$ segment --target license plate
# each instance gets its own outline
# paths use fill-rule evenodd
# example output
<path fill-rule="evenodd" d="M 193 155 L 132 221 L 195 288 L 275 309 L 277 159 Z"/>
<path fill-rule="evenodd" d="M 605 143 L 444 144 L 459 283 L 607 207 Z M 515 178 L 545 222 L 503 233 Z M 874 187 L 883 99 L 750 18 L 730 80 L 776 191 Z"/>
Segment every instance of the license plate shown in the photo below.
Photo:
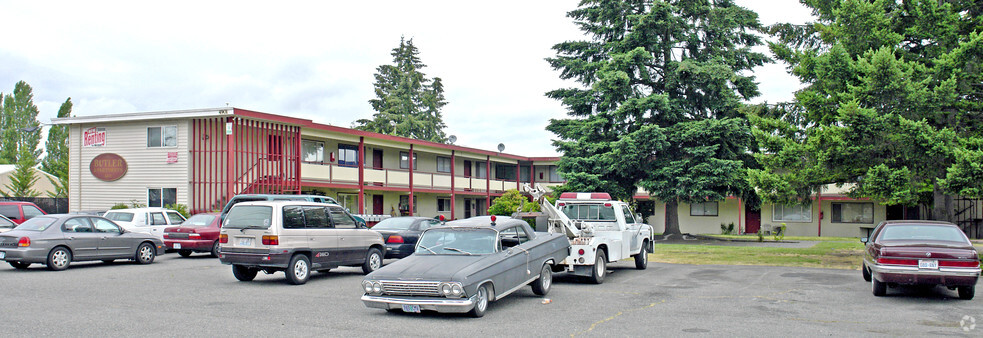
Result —
<path fill-rule="evenodd" d="M 239 241 L 239 245 L 242 246 L 251 246 L 252 244 L 252 238 L 241 238 Z"/>
<path fill-rule="evenodd" d="M 922 269 L 938 269 L 938 261 L 936 260 L 919 260 L 919 268 Z"/>
<path fill-rule="evenodd" d="M 180 243 L 174 243 L 173 245 L 173 249 L 181 249 L 182 247 Z"/>
<path fill-rule="evenodd" d="M 403 306 L 402 304 L 402 309 L 404 312 L 419 313 L 421 312 L 420 307 L 419 305 L 408 305 L 404 304 Z"/>
<path fill-rule="evenodd" d="M 0 259 L 4 259 L 5 257 L 5 252 L 1 251 L 0 252 Z"/>

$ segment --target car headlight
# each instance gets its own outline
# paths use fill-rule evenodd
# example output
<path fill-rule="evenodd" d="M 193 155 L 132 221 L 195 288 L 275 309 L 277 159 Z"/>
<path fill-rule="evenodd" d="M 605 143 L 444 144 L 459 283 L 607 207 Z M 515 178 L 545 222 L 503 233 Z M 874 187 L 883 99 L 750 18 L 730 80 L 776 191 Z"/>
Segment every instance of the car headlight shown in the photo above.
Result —
<path fill-rule="evenodd" d="M 463 287 L 459 284 L 454 284 L 451 289 L 451 292 L 453 296 L 457 297 L 461 297 L 463 294 Z"/>
<path fill-rule="evenodd" d="M 363 287 L 366 293 L 372 293 L 373 289 L 372 282 L 368 281 L 362 281 Z"/>
<path fill-rule="evenodd" d="M 372 291 L 377 294 L 381 294 L 382 292 L 382 284 L 379 282 L 373 282 L 372 287 Z"/>
<path fill-rule="evenodd" d="M 464 295 L 463 287 L 460 283 L 456 282 L 451 282 L 447 283 L 440 283 L 440 292 L 444 297 L 451 298 L 458 298 Z"/>

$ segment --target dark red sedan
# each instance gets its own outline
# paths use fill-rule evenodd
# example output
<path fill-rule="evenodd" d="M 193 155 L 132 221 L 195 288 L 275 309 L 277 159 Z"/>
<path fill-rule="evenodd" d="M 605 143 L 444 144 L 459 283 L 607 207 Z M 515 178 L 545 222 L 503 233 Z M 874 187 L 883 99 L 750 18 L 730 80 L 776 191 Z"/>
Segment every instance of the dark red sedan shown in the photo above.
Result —
<path fill-rule="evenodd" d="M 981 274 L 979 254 L 964 233 L 956 225 L 947 222 L 906 220 L 908 221 L 882 221 L 873 231 L 870 238 L 861 238 L 866 245 L 862 272 L 865 280 L 871 282 L 873 295 L 878 296 L 885 296 L 888 286 L 907 285 L 941 285 L 953 290 L 958 290 L 959 298 L 968 300 L 974 297 L 976 284 Z"/>
<path fill-rule="evenodd" d="M 188 257 L 194 252 L 208 252 L 213 257 L 218 257 L 219 244 L 218 240 L 221 227 L 219 213 L 200 213 L 189 218 L 178 226 L 174 226 L 165 228 L 163 238 L 165 245 L 168 250 L 176 250 L 183 257 Z"/>

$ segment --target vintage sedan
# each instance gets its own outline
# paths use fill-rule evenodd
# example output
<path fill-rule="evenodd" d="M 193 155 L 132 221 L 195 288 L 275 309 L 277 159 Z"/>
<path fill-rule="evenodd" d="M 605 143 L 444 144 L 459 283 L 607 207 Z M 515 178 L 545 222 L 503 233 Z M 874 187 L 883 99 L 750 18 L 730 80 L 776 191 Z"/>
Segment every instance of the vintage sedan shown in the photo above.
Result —
<path fill-rule="evenodd" d="M 433 218 L 423 217 L 394 217 L 383 220 L 370 229 L 381 234 L 386 244 L 385 258 L 403 258 L 413 253 L 418 239 L 421 233 L 433 226 L 441 224 L 439 220 Z"/>
<path fill-rule="evenodd" d="M 535 295 L 546 295 L 552 286 L 552 265 L 562 262 L 569 254 L 570 242 L 563 234 L 536 232 L 524 221 L 513 219 L 497 220 L 492 217 L 481 219 L 466 219 L 431 228 L 424 232 L 419 240 L 414 254 L 386 266 L 366 276 L 361 284 L 365 292 L 361 299 L 366 306 L 394 312 L 407 312 L 418 313 L 424 310 L 452 313 L 468 313 L 475 317 L 483 317 L 490 302 L 502 298 L 526 285 L 531 285 Z"/>
<path fill-rule="evenodd" d="M 218 257 L 219 253 L 219 236 L 221 227 L 219 213 L 199 213 L 189 218 L 179 225 L 165 228 L 163 238 L 165 245 L 168 250 L 175 250 L 183 257 L 188 257 L 194 252 L 203 252 L 208 253 L 213 257 Z"/>
<path fill-rule="evenodd" d="M 951 289 L 958 289 L 958 294 L 961 299 L 973 299 L 975 291 L 975 286 L 980 276 L 980 259 L 976 250 L 966 236 L 956 225 L 947 222 L 925 221 L 912 221 L 886 221 L 879 224 L 873 231 L 870 238 L 860 239 L 866 244 L 862 272 L 863 278 L 872 284 L 872 293 L 876 296 L 885 296 L 888 286 L 905 285 L 941 285 Z"/>
<path fill-rule="evenodd" d="M 49 270 L 64 270 L 74 261 L 83 261 L 100 260 L 109 263 L 117 259 L 130 259 L 142 264 L 151 264 L 156 256 L 164 251 L 163 242 L 150 234 L 127 231 L 108 219 L 98 216 L 59 214 L 38 216 L 26 221 L 13 230 L 0 234 L 0 259 L 4 260 L 17 269 L 25 269 L 34 263 L 46 264 Z"/>

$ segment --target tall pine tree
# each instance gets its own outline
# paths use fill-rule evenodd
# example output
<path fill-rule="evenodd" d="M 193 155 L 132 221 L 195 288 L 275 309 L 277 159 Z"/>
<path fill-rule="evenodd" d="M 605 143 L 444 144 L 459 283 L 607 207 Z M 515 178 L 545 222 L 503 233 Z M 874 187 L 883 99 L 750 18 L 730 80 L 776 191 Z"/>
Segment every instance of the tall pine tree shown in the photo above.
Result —
<path fill-rule="evenodd" d="M 757 85 L 748 71 L 768 61 L 765 55 L 750 50 L 761 43 L 755 32 L 761 28 L 756 14 L 727 0 L 675 0 L 671 1 L 629 0 L 621 1 L 583 0 L 579 8 L 567 13 L 592 40 L 563 42 L 554 46 L 558 56 L 548 59 L 554 69 L 561 71 L 561 78 L 579 81 L 584 87 L 559 89 L 546 93 L 567 107 L 569 118 L 552 120 L 547 128 L 560 138 L 553 143 L 563 155 L 557 164 L 567 180 L 567 189 L 585 191 L 606 191 L 620 199 L 631 199 L 638 185 L 645 188 L 651 196 L 666 203 L 666 234 L 679 234 L 678 206 L 681 201 L 689 203 L 722 200 L 729 196 L 751 194 L 744 172 L 751 159 L 747 154 L 752 142 L 747 122 L 738 111 L 742 101 L 758 95 Z"/>
<path fill-rule="evenodd" d="M 442 81 L 438 76 L 430 80 L 421 70 L 426 67 L 418 57 L 419 51 L 413 44 L 412 39 L 408 40 L 401 38 L 400 45 L 392 50 L 393 64 L 379 66 L 375 75 L 375 93 L 377 98 L 369 101 L 376 112 L 371 119 L 360 119 L 353 124 L 356 129 L 443 143 L 447 140 L 444 130 L 446 126 L 442 120 L 441 108 L 447 104 L 444 97 Z"/>
<path fill-rule="evenodd" d="M 68 141 L 69 131 L 67 125 L 54 125 L 49 129 L 47 140 L 45 146 L 46 154 L 41 165 L 42 170 L 55 176 L 57 180 L 51 182 L 55 187 L 55 191 L 51 193 L 52 197 L 67 197 L 69 152 Z M 70 117 L 73 105 L 70 97 L 60 106 L 57 116 L 59 118 Z"/>

